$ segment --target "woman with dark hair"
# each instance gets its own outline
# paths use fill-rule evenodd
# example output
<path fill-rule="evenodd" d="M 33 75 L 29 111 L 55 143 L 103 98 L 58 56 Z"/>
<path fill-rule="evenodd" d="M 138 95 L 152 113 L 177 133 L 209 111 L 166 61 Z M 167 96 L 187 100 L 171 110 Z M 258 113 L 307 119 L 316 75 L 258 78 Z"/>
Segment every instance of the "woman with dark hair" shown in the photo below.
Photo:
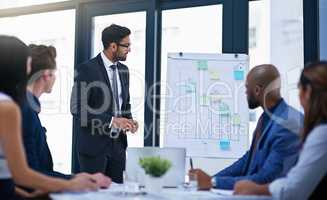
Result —
<path fill-rule="evenodd" d="M 29 46 L 32 58 L 31 71 L 29 77 L 26 96 L 27 98 L 21 106 L 23 126 L 23 140 L 28 163 L 31 168 L 46 175 L 59 178 L 68 179 L 78 176 L 90 176 L 95 180 L 100 187 L 105 188 L 109 187 L 111 180 L 107 177 L 100 173 L 92 174 L 82 173 L 74 175 L 67 175 L 53 170 L 53 162 L 50 150 L 46 138 L 46 128 L 43 127 L 40 119 L 39 118 L 39 114 L 41 110 L 41 105 L 39 99 L 42 94 L 51 92 L 56 79 L 56 50 L 54 46 L 36 45 L 33 44 Z"/>
<path fill-rule="evenodd" d="M 327 62 L 317 62 L 309 65 L 303 69 L 299 83 L 299 96 L 302 107 L 303 106 L 305 115 L 304 124 L 304 128 L 302 133 L 303 145 L 299 159 L 297 163 L 284 178 L 280 178 L 269 184 L 263 185 L 259 185 L 249 181 L 241 181 L 236 184 L 234 189 L 236 194 L 272 195 L 276 199 L 288 200 L 315 199 L 320 199 L 327 195 L 326 175 L 327 171 Z"/>
<path fill-rule="evenodd" d="M 49 177 L 36 172 L 28 167 L 22 143 L 21 130 L 21 117 L 18 105 L 22 102 L 25 95 L 27 75 L 31 70 L 31 59 L 28 48 L 24 43 L 15 37 L 0 35 L 0 195 L 1 199 L 18 199 L 15 195 L 15 184 L 45 192 L 74 191 L 80 191 L 93 190 L 97 189 L 97 185 L 91 177 L 77 177 L 68 181 Z M 22 192 L 19 188 L 17 192 Z"/>
<path fill-rule="evenodd" d="M 27 75 L 30 71 L 31 57 L 29 57 L 29 51 L 25 44 L 19 40 L 9 36 L 0 35 L 1 42 L 0 45 L 0 65 L 1 63 L 0 70 L 0 91 L 10 96 L 16 103 L 21 103 L 25 95 L 27 80 Z M 26 67 L 26 63 L 28 63 L 27 65 L 29 68 Z"/>

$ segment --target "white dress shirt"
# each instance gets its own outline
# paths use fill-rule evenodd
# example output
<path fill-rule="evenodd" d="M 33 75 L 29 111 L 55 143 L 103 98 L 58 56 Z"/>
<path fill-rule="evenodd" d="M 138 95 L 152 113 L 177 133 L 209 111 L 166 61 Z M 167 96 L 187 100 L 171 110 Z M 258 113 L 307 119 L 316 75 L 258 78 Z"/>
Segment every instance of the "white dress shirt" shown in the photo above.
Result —
<path fill-rule="evenodd" d="M 106 56 L 103 52 L 101 52 L 101 56 L 105 67 L 108 75 L 111 87 L 112 92 L 113 90 L 113 83 L 112 85 L 113 79 L 113 72 L 112 68 L 109 67 L 112 65 L 116 65 L 117 67 L 117 62 L 115 63 L 111 62 Z M 116 69 L 117 83 L 118 91 L 119 109 L 120 111 L 122 107 L 122 90 L 120 78 L 118 71 L 118 66 Z"/>
<path fill-rule="evenodd" d="M 296 165 L 290 170 L 286 177 L 278 179 L 272 182 L 269 186 L 269 190 L 273 197 L 273 199 L 286 200 L 301 200 L 308 199 L 311 194 L 326 174 L 327 172 L 327 124 L 323 124 L 314 128 L 308 136 L 305 142 L 298 161 Z"/>

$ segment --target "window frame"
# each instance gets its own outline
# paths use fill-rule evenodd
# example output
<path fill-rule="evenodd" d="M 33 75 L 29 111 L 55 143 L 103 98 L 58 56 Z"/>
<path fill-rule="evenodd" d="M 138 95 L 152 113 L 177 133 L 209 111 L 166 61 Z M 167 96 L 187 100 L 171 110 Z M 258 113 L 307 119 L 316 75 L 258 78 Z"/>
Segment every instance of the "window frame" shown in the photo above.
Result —
<path fill-rule="evenodd" d="M 144 146 L 159 146 L 160 132 L 160 85 L 156 84 L 160 82 L 161 78 L 161 27 L 162 29 L 161 19 L 162 11 L 172 9 L 223 4 L 223 14 L 222 53 L 248 53 L 248 0 L 154 0 L 150 1 L 144 0 L 73 0 L 68 1 L 22 7 L 2 9 L 0 9 L 0 17 L 11 17 L 23 15 L 65 10 L 71 9 L 75 9 L 76 16 L 75 31 L 75 67 L 80 63 L 88 59 L 91 54 L 91 31 L 90 27 L 92 23 L 91 19 L 95 16 L 113 14 L 124 12 L 146 11 L 146 52 L 145 91 L 146 91 L 144 116 L 145 126 L 149 132 L 149 136 L 144 138 Z M 72 172 L 78 172 L 76 150 L 76 134 L 73 122 L 73 139 Z M 149 101 L 154 109 L 147 107 L 147 101 Z M 154 85 L 154 89 L 149 93 L 148 89 Z M 110 5 L 109 11 L 106 7 Z"/>

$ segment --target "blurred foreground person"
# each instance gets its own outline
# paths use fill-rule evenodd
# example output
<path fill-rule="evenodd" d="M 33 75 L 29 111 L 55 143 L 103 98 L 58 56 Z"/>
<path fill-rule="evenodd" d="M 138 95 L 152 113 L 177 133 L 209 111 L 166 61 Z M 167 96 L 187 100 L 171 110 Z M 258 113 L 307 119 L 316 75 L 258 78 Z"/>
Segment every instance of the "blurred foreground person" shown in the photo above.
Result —
<path fill-rule="evenodd" d="M 97 190 L 98 186 L 91 177 L 77 177 L 68 181 L 56 178 L 51 178 L 41 174 L 29 168 L 25 155 L 22 142 L 21 127 L 21 116 L 19 106 L 25 96 L 27 75 L 31 70 L 31 59 L 28 48 L 24 43 L 15 37 L 0 35 L 0 195 L 1 199 L 20 199 L 16 192 L 24 196 L 33 196 L 33 194 L 24 193 L 21 189 L 17 188 L 15 193 L 15 184 L 35 189 L 37 193 L 41 191 L 44 193 L 70 191 L 74 192 L 79 191 Z"/>

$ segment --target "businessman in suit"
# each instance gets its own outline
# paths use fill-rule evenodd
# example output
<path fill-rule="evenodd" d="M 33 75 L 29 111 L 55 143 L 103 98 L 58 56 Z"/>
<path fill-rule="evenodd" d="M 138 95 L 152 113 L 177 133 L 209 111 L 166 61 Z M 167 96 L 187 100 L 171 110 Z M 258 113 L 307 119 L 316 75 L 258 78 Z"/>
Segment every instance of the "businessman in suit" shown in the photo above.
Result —
<path fill-rule="evenodd" d="M 253 68 L 248 74 L 246 82 L 246 92 L 248 104 L 250 109 L 254 109 L 260 106 L 264 111 L 260 117 L 253 135 L 252 143 L 250 149 L 238 160 L 230 166 L 224 169 L 211 177 L 200 169 L 190 170 L 189 174 L 196 174 L 197 176 L 199 189 L 209 189 L 212 187 L 222 189 L 233 189 L 235 183 L 240 180 L 251 180 L 257 183 L 263 184 L 268 183 L 281 176 L 285 175 L 296 162 L 300 148 L 300 141 L 298 135 L 302 124 L 303 118 L 302 114 L 291 107 L 281 98 L 280 91 L 280 74 L 274 65 L 261 65 Z"/>
<path fill-rule="evenodd" d="M 101 172 L 112 178 L 112 182 L 123 183 L 123 172 L 125 169 L 127 141 L 126 131 L 134 133 L 138 130 L 138 123 L 132 119 L 129 89 L 129 71 L 127 66 L 118 61 L 125 61 L 130 50 L 130 40 L 129 36 L 131 32 L 128 28 L 113 24 L 103 30 L 102 35 L 103 51 L 94 58 L 78 66 L 71 99 L 71 111 L 75 120 L 75 127 L 77 130 L 77 145 L 78 157 L 81 171 L 90 173 Z"/>

